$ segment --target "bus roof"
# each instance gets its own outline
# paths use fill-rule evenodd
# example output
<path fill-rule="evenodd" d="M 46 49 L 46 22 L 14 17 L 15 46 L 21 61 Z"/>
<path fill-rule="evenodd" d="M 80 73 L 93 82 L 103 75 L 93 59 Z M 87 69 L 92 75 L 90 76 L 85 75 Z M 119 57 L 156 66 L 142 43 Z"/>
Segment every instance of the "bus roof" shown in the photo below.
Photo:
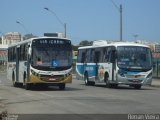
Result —
<path fill-rule="evenodd" d="M 94 41 L 92 46 L 87 46 L 77 48 L 80 49 L 94 48 L 100 47 L 113 46 L 117 47 L 120 46 L 138 46 L 150 48 L 148 47 L 150 46 L 142 44 L 133 42 L 113 42 L 103 41 L 101 40 L 97 42 L 95 41 Z"/>
<path fill-rule="evenodd" d="M 57 39 L 69 40 L 71 39 L 66 38 L 54 37 L 50 37 L 44 36 L 42 37 L 38 37 L 32 38 L 25 40 L 14 43 L 10 45 L 8 45 L 8 49 L 10 47 L 12 47 L 23 44 L 27 43 L 31 43 L 32 40 L 39 39 L 44 39 L 48 38 L 52 39 L 50 38 Z"/>

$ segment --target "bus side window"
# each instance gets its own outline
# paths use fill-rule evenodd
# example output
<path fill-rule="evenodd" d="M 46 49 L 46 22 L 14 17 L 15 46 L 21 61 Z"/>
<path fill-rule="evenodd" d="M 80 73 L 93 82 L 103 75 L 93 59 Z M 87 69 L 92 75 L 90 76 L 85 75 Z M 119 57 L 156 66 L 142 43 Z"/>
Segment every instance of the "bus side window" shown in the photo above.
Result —
<path fill-rule="evenodd" d="M 83 51 L 81 59 L 81 63 L 84 63 L 86 60 L 86 53 L 84 52 Z"/>
<path fill-rule="evenodd" d="M 100 61 L 100 52 L 99 51 L 95 51 L 94 62 L 97 63 Z"/>
<path fill-rule="evenodd" d="M 108 62 L 109 60 L 109 55 L 107 53 L 105 56 L 105 62 Z"/>
<path fill-rule="evenodd" d="M 94 49 L 91 49 L 91 52 L 89 56 L 90 56 L 90 62 L 94 62 L 94 53 L 95 53 Z"/>
<path fill-rule="evenodd" d="M 108 62 L 109 60 L 108 48 L 105 48 L 103 52 L 104 54 L 103 62 Z"/>

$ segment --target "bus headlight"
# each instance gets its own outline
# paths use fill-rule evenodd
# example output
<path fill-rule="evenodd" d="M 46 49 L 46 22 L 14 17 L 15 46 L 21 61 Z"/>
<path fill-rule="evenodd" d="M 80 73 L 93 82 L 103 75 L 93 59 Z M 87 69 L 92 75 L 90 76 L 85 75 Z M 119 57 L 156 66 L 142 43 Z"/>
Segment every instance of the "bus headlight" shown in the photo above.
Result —
<path fill-rule="evenodd" d="M 70 71 L 69 73 L 65 74 L 65 77 L 67 77 L 71 75 Z"/>
<path fill-rule="evenodd" d="M 125 77 L 126 72 L 120 69 L 119 68 L 118 73 L 121 77 Z"/>
<path fill-rule="evenodd" d="M 152 72 L 148 74 L 147 77 L 147 78 L 151 78 L 152 76 Z"/>
<path fill-rule="evenodd" d="M 37 73 L 33 72 L 35 71 L 31 69 L 31 73 L 34 75 Z"/>
<path fill-rule="evenodd" d="M 31 70 L 31 73 L 36 76 L 38 76 L 38 72 L 37 74 L 34 70 Z"/>

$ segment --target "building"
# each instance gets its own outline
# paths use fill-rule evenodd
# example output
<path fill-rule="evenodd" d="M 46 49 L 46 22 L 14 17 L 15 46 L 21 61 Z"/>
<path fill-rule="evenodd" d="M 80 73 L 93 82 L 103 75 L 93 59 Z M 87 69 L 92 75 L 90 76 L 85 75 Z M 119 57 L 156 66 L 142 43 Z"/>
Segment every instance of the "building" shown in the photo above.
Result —
<path fill-rule="evenodd" d="M 7 53 L 8 45 L 0 45 L 0 65 L 5 65 L 7 61 L 8 51 Z"/>
<path fill-rule="evenodd" d="M 3 34 L 2 38 L 1 36 L 0 50 L 0 65 L 5 65 L 7 62 L 8 55 L 7 48 L 8 50 L 8 45 L 18 42 L 22 40 L 22 35 L 20 33 L 16 32 L 9 32 L 5 34 Z"/>
<path fill-rule="evenodd" d="M 9 45 L 13 43 L 15 43 L 21 41 L 23 37 L 22 36 L 20 33 L 16 32 L 10 32 L 6 33 L 3 37 L 2 35 L 2 45 Z"/>
<path fill-rule="evenodd" d="M 160 44 L 155 44 L 155 52 L 159 52 L 160 54 Z"/>

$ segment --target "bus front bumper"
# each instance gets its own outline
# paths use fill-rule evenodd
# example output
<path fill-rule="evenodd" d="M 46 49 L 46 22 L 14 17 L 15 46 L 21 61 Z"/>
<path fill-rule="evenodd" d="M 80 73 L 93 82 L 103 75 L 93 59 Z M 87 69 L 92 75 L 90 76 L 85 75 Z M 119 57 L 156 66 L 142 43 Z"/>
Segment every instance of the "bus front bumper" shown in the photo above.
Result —
<path fill-rule="evenodd" d="M 152 81 L 152 77 L 148 77 L 147 79 L 147 77 L 141 78 L 129 78 L 118 76 L 116 80 L 114 81 L 116 84 L 120 84 L 131 85 L 137 85 L 135 84 L 144 85 L 151 85 Z"/>
<path fill-rule="evenodd" d="M 70 75 L 66 77 L 61 78 L 57 78 L 43 77 L 44 78 L 33 75 L 31 75 L 29 81 L 26 83 L 38 84 L 42 84 L 40 83 L 47 84 L 52 84 L 67 83 L 72 83 L 72 75 Z"/>

